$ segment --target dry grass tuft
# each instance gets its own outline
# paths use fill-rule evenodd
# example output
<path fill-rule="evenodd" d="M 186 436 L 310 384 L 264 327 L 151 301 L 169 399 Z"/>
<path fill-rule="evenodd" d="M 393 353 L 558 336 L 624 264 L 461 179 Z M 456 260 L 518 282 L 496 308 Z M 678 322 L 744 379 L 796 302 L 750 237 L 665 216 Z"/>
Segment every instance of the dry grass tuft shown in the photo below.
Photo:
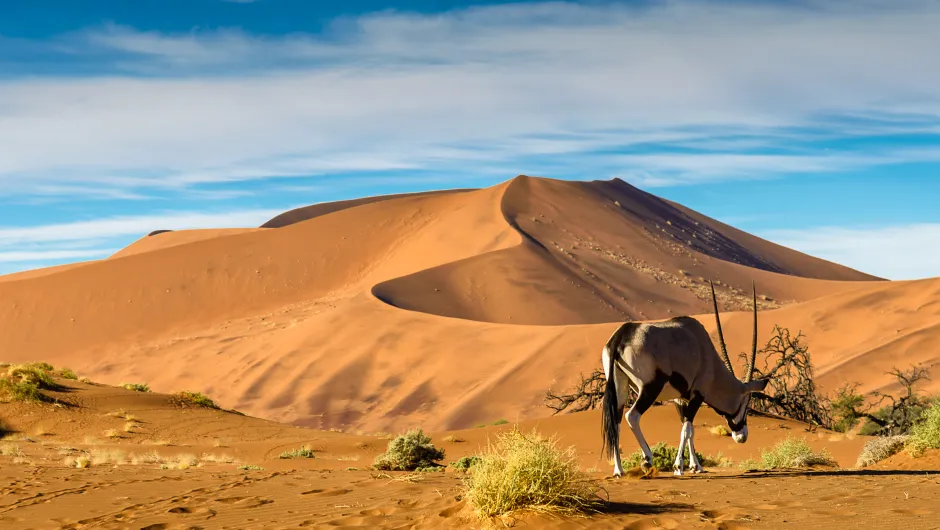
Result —
<path fill-rule="evenodd" d="M 103 432 L 104 436 L 110 439 L 116 439 L 121 437 L 121 436 L 120 432 L 116 429 L 109 429 Z"/>
<path fill-rule="evenodd" d="M 151 391 L 148 385 L 144 383 L 122 383 L 120 386 L 128 390 L 139 392 L 151 392 Z"/>
<path fill-rule="evenodd" d="M 442 439 L 443 442 L 452 443 L 461 443 L 465 442 L 465 440 L 452 434 L 447 436 Z"/>
<path fill-rule="evenodd" d="M 905 435 L 897 435 L 899 436 L 881 437 L 877 437 L 867 442 L 863 448 L 856 463 L 856 468 L 864 468 L 886 459 L 901 451 L 904 447 L 909 437 Z"/>
<path fill-rule="evenodd" d="M 473 467 L 466 484 L 466 498 L 479 517 L 509 516 L 520 511 L 574 515 L 595 511 L 602 501 L 597 493 L 602 489 L 598 482 L 579 470 L 574 447 L 558 448 L 554 438 L 544 438 L 534 431 L 529 434 L 522 434 L 515 426 L 512 430 L 497 434 L 496 445 L 490 444 Z"/>
<path fill-rule="evenodd" d="M 65 465 L 69 467 L 73 467 L 81 469 L 87 468 L 91 466 L 92 462 L 91 458 L 86 455 L 82 455 L 77 457 L 67 457 L 65 460 Z"/>
<path fill-rule="evenodd" d="M 835 466 L 836 462 L 827 451 L 815 452 L 805 439 L 789 436 L 771 448 L 762 451 L 760 462 L 748 461 L 741 462 L 741 467 L 747 470 L 753 470 L 760 469 L 765 470 L 803 468 L 815 466 Z"/>
<path fill-rule="evenodd" d="M 20 449 L 18 445 L 12 444 L 0 444 L 0 455 L 4 456 L 19 457 L 25 455 Z"/>
<path fill-rule="evenodd" d="M 136 432 L 135 430 L 138 426 L 138 424 L 133 422 L 128 422 L 124 425 L 123 429 L 125 433 L 127 433 L 132 434 Z"/>
<path fill-rule="evenodd" d="M 109 449 L 95 449 L 90 452 L 91 464 L 96 466 L 109 464 L 116 465 L 124 464 L 126 460 L 124 452 L 119 450 Z"/>
<path fill-rule="evenodd" d="M 175 465 L 176 469 L 183 470 L 188 469 L 191 467 L 195 467 L 198 463 L 198 459 L 196 456 L 188 454 L 176 456 Z"/>
<path fill-rule="evenodd" d="M 300 447 L 302 448 L 285 451 L 280 454 L 278 458 L 281 459 L 308 458 L 315 458 L 314 450 L 305 445 Z"/>
<path fill-rule="evenodd" d="M 718 436 L 730 436 L 731 434 L 730 430 L 724 425 L 715 425 L 708 429 L 711 434 Z"/>

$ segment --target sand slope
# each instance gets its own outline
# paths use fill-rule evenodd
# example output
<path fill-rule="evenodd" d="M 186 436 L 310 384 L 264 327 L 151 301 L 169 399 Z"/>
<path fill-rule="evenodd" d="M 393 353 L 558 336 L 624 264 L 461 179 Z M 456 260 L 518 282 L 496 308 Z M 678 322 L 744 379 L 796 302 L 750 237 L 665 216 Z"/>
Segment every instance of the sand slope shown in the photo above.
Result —
<path fill-rule="evenodd" d="M 758 282 L 763 342 L 773 322 L 805 329 L 826 383 L 834 385 L 845 375 L 863 378 L 866 388 L 878 388 L 889 380 L 881 374 L 898 359 L 928 361 L 936 355 L 923 348 L 938 320 L 930 300 L 940 283 L 930 280 L 920 284 L 888 282 L 754 238 L 617 181 L 580 183 L 520 177 L 488 189 L 394 197 L 296 212 L 275 224 L 281 228 L 210 234 L 202 231 L 157 234 L 134 245 L 120 256 L 43 276 L 0 282 L 0 349 L 9 361 L 40 359 L 66 365 L 101 382 L 144 381 L 164 393 L 187 388 L 206 392 L 223 404 L 262 418 L 314 427 L 389 431 L 417 425 L 432 429 L 455 429 L 503 418 L 514 420 L 545 416 L 544 391 L 564 388 L 598 366 L 601 346 L 620 321 L 698 313 L 709 328 L 713 327 L 706 280 L 714 278 L 724 311 L 748 308 L 750 281 Z M 744 327 L 747 313 L 725 315 L 730 351 L 742 351 L 749 340 Z M 884 308 L 870 304 L 874 293 L 891 299 L 896 315 L 907 314 L 904 327 L 881 321 Z M 843 374 L 847 359 L 867 359 L 865 369 Z"/>

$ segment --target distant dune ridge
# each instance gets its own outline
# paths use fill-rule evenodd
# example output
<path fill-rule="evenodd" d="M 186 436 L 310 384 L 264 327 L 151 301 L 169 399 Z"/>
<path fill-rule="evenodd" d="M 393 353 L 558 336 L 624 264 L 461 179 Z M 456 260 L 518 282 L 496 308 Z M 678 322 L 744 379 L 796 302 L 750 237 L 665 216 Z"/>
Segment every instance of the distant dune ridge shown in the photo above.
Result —
<path fill-rule="evenodd" d="M 0 350 L 7 361 L 46 360 L 102 382 L 143 381 L 156 391 L 201 390 L 223 406 L 264 418 L 315 427 L 390 431 L 419 425 L 429 429 L 457 429 L 506 417 L 509 421 L 545 416 L 544 391 L 566 387 L 600 364 L 600 348 L 619 322 L 692 314 L 714 329 L 706 281 L 715 280 L 730 352 L 743 351 L 750 339 L 749 320 L 748 310 L 752 279 L 759 290 L 761 344 L 776 323 L 806 333 L 823 384 L 831 388 L 849 379 L 868 391 L 891 383 L 883 371 L 919 361 L 935 367 L 940 361 L 940 279 L 893 283 L 767 242 L 619 181 L 575 182 L 520 176 L 491 188 L 398 195 L 316 205 L 283 213 L 256 229 L 177 230 L 144 237 L 108 259 L 0 278 Z M 938 376 L 924 388 L 940 390 Z"/>

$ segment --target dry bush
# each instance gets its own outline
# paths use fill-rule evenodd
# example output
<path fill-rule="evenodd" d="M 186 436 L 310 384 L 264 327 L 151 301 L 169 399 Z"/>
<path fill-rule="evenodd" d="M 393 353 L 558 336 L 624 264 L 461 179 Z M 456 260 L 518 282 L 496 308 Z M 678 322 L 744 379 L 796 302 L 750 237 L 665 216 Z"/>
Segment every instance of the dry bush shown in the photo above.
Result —
<path fill-rule="evenodd" d="M 78 378 L 77 374 L 69 368 L 61 368 L 58 374 L 59 376 L 65 379 L 77 380 Z"/>
<path fill-rule="evenodd" d="M 376 457 L 374 465 L 374 469 L 397 471 L 413 471 L 420 468 L 428 468 L 440 466 L 437 461 L 444 459 L 445 454 L 444 450 L 435 447 L 432 443 L 431 438 L 424 434 L 422 429 L 416 429 L 399 436 L 389 442 L 385 453 Z"/>
<path fill-rule="evenodd" d="M 453 468 L 456 471 L 465 473 L 470 471 L 471 467 L 478 464 L 481 460 L 480 456 L 474 455 L 470 456 L 466 456 L 456 461 L 449 464 L 449 467 Z"/>
<path fill-rule="evenodd" d="M 188 391 L 182 391 L 170 396 L 170 403 L 176 406 L 183 407 L 190 407 L 190 406 L 214 409 L 218 409 L 220 408 L 213 400 L 201 393 Z"/>
<path fill-rule="evenodd" d="M 148 385 L 144 383 L 122 383 L 120 386 L 128 390 L 140 392 L 151 392 L 151 391 Z"/>
<path fill-rule="evenodd" d="M 442 439 L 443 442 L 452 443 L 461 443 L 465 442 L 465 440 L 452 434 L 447 436 Z"/>
<path fill-rule="evenodd" d="M 116 429 L 109 429 L 103 432 L 105 437 L 112 439 L 120 438 L 121 437 L 120 432 Z"/>
<path fill-rule="evenodd" d="M 895 435 L 897 436 L 877 437 L 868 441 L 863 448 L 854 467 L 858 468 L 863 468 L 877 463 L 890 457 L 904 449 L 908 436 L 904 435 Z"/>
<path fill-rule="evenodd" d="M 815 466 L 835 466 L 836 463 L 826 450 L 819 452 L 814 451 L 805 439 L 789 436 L 769 449 L 762 450 L 760 462 L 746 461 L 741 465 L 746 469 L 762 469 L 766 470 L 803 468 Z"/>
<path fill-rule="evenodd" d="M 909 438 L 906 445 L 908 451 L 912 456 L 917 457 L 921 455 L 928 449 L 940 449 L 940 399 L 936 399 L 933 404 L 924 411 L 921 416 L 911 429 Z"/>
<path fill-rule="evenodd" d="M 314 450 L 304 445 L 300 447 L 302 448 L 285 451 L 280 454 L 278 458 L 281 459 L 308 458 L 315 458 Z"/>
<path fill-rule="evenodd" d="M 128 422 L 124 425 L 123 429 L 125 433 L 127 433 L 132 434 L 136 432 L 135 430 L 138 425 L 136 423 L 132 422 Z"/>
<path fill-rule="evenodd" d="M 480 518 L 510 516 L 515 513 L 525 511 L 574 515 L 595 511 L 603 501 L 597 494 L 602 489 L 599 483 L 579 470 L 574 446 L 563 449 L 557 447 L 555 438 L 544 438 L 534 431 L 525 435 L 515 428 L 497 435 L 496 443 L 488 445 L 466 479 L 466 499 Z"/>

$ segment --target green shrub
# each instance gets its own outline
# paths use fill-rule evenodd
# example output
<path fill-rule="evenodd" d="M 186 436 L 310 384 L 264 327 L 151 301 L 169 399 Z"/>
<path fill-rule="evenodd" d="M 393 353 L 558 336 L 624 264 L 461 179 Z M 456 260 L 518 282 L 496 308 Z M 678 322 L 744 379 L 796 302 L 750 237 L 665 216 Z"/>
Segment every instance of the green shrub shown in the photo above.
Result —
<path fill-rule="evenodd" d="M 201 393 L 198 392 L 182 391 L 171 396 L 170 399 L 171 403 L 178 406 L 194 406 L 215 409 L 219 409 L 220 408 L 213 400 Z"/>
<path fill-rule="evenodd" d="M 601 488 L 598 482 L 579 470 L 574 447 L 558 448 L 554 438 L 544 438 L 534 431 L 529 434 L 524 434 L 515 429 L 498 434 L 495 445 L 490 445 L 473 466 L 473 471 L 466 480 L 466 499 L 480 518 L 509 515 L 519 511 L 574 514 L 596 510 L 602 501 L 597 494 Z"/>
<path fill-rule="evenodd" d="M 507 420 L 503 419 L 499 419 L 492 423 L 493 426 L 497 426 L 506 424 L 510 423 Z"/>
<path fill-rule="evenodd" d="M 417 469 L 437 466 L 436 462 L 444 458 L 444 451 L 433 446 L 431 438 L 424 434 L 420 428 L 399 436 L 389 442 L 385 453 L 377 457 L 374 464 L 375 468 L 381 470 L 404 471 L 413 471 Z"/>
<path fill-rule="evenodd" d="M 896 435 L 898 436 L 881 437 L 877 437 L 867 442 L 863 448 L 856 463 L 856 468 L 861 468 L 869 466 L 886 459 L 901 451 L 904 447 L 909 437 L 905 435 Z"/>
<path fill-rule="evenodd" d="M 14 365 L 8 368 L 7 376 L 12 379 L 17 379 L 22 382 L 35 384 L 39 389 L 54 390 L 58 388 L 53 379 L 51 373 L 51 365 L 44 363 L 26 363 L 28 364 Z"/>
<path fill-rule="evenodd" d="M 62 368 L 59 372 L 59 376 L 66 379 L 77 380 L 78 378 L 77 374 L 69 368 Z"/>
<path fill-rule="evenodd" d="M 128 390 L 140 392 L 151 392 L 149 386 L 145 383 L 122 383 L 120 386 Z"/>
<path fill-rule="evenodd" d="M 669 471 L 673 469 L 678 452 L 678 447 L 668 445 L 664 442 L 660 442 L 649 448 L 653 454 L 653 467 L 660 471 Z M 703 467 L 727 467 L 727 460 L 723 458 L 715 458 L 708 456 L 704 456 L 700 453 L 696 451 L 696 456 Z M 639 467 L 646 461 L 642 450 L 637 450 L 626 458 L 623 464 L 626 469 Z M 688 448 L 684 458 L 687 467 L 689 463 Z"/>
<path fill-rule="evenodd" d="M 818 465 L 829 466 L 837 465 L 834 459 L 824 450 L 820 452 L 814 452 L 805 439 L 789 436 L 768 450 L 762 450 L 760 462 L 748 461 L 742 462 L 741 467 L 745 469 L 781 469 L 804 468 Z"/>
<path fill-rule="evenodd" d="M 466 456 L 454 462 L 451 462 L 449 466 L 457 471 L 462 472 L 468 472 L 472 466 L 478 464 L 481 460 L 479 456 L 474 455 L 472 456 Z"/>
<path fill-rule="evenodd" d="M 922 413 L 920 418 L 911 429 L 910 436 L 906 443 L 907 450 L 912 456 L 917 457 L 921 456 L 926 449 L 940 449 L 940 399 L 937 399 Z"/>
<path fill-rule="evenodd" d="M 315 458 L 314 450 L 309 448 L 306 446 L 301 446 L 301 448 L 287 451 L 281 453 L 278 458 L 281 459 L 306 458 Z"/>
<path fill-rule="evenodd" d="M 22 402 L 43 401 L 47 399 L 41 392 L 38 384 L 24 380 L 15 381 L 8 379 L 0 379 L 0 395 L 6 401 L 18 401 Z"/>

